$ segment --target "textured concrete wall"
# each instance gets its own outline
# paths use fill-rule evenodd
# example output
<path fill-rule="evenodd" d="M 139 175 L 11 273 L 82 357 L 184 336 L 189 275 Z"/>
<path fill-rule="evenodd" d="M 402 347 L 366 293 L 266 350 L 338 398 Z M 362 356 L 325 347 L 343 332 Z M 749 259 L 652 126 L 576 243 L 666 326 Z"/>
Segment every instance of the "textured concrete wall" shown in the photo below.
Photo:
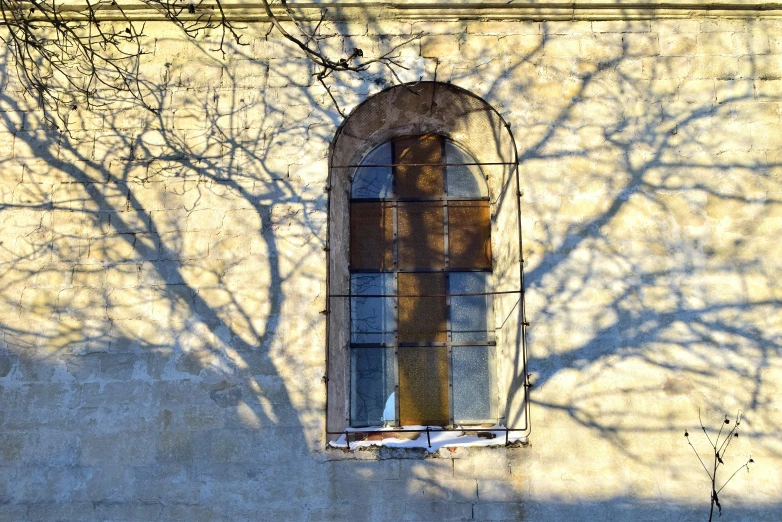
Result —
<path fill-rule="evenodd" d="M 782 374 L 780 292 L 782 213 L 782 23 L 772 19 L 730 20 L 699 18 L 690 20 L 533 22 L 377 22 L 326 23 L 324 48 L 379 53 L 419 30 L 428 36 L 401 50 L 402 80 L 431 79 L 453 82 L 485 98 L 511 123 L 521 158 L 530 366 L 535 378 L 529 448 L 442 450 L 432 457 L 390 450 L 350 452 L 325 449 L 325 367 L 326 191 L 328 146 L 341 120 L 308 62 L 259 24 L 246 28 L 248 45 L 229 53 L 225 60 L 159 22 L 146 25 L 150 50 L 142 70 L 155 89 L 159 116 L 127 103 L 99 113 L 75 114 L 71 135 L 46 130 L 34 105 L 22 96 L 4 50 L 0 100 L 0 520 L 628 520 L 705 519 L 709 494 L 705 476 L 682 434 L 688 427 L 695 442 L 699 407 L 707 425 L 718 425 L 723 413 L 744 412 L 743 432 L 725 459 L 731 473 L 751 452 L 757 464 L 723 491 L 724 520 L 776 520 L 782 498 L 779 393 Z M 347 110 L 388 83 L 380 69 L 333 84 L 336 97 Z"/>

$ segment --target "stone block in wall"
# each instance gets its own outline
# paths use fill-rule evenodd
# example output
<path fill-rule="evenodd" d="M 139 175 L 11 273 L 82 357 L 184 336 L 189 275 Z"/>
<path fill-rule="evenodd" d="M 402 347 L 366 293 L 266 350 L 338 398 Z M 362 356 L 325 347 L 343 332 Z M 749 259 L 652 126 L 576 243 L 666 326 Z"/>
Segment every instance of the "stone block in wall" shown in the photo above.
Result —
<path fill-rule="evenodd" d="M 410 501 L 405 504 L 403 520 L 413 522 L 413 521 L 420 522 L 435 520 L 446 521 L 469 520 L 473 518 L 473 504 L 469 502 L 437 501 Z"/>
<path fill-rule="evenodd" d="M 137 263 L 124 263 L 106 267 L 106 286 L 112 288 L 134 288 L 139 286 L 140 279 L 141 265 Z"/>
<path fill-rule="evenodd" d="M 160 260 L 168 261 L 205 258 L 208 254 L 210 233 L 206 232 L 177 232 L 161 234 Z"/>
<path fill-rule="evenodd" d="M 667 57 L 650 57 L 642 59 L 643 77 L 650 80 L 655 79 L 682 79 L 692 77 L 693 63 L 693 59 L 688 57 L 673 56 Z"/>
<path fill-rule="evenodd" d="M 534 59 L 535 56 L 542 54 L 544 47 L 544 40 L 541 34 L 527 34 L 525 35 L 512 35 L 503 37 L 498 40 L 499 51 L 508 55 L 522 59 Z"/>
<path fill-rule="evenodd" d="M 627 33 L 647 33 L 651 32 L 651 21 L 631 21 L 613 20 L 611 21 L 595 21 L 591 23 L 592 30 L 596 33 L 612 33 L 616 34 Z"/>
<path fill-rule="evenodd" d="M 638 57 L 647 56 L 655 56 L 660 54 L 660 48 L 658 35 L 653 33 L 630 33 L 622 35 L 623 46 L 626 55 Z"/>
<path fill-rule="evenodd" d="M 777 80 L 782 79 L 782 54 L 773 54 L 771 55 L 767 55 L 757 56 L 754 61 L 754 69 L 752 70 L 753 78 L 761 80 Z"/>
<path fill-rule="evenodd" d="M 660 31 L 658 36 L 660 48 L 660 54 L 664 56 L 691 56 L 695 55 L 698 49 L 697 42 L 697 36 L 693 33 L 687 33 L 683 34 L 677 33 L 671 33 Z"/>
<path fill-rule="evenodd" d="M 608 63 L 622 59 L 625 51 L 624 36 L 617 34 L 607 34 L 598 33 L 585 35 L 580 38 L 580 44 L 579 57 L 587 62 L 598 63 Z"/>
<path fill-rule="evenodd" d="M 541 32 L 545 35 L 585 35 L 593 32 L 592 26 L 592 22 L 584 20 L 574 21 L 552 20 L 548 20 L 541 23 Z"/>
<path fill-rule="evenodd" d="M 737 36 L 731 32 L 701 32 L 697 38 L 697 50 L 699 55 L 735 55 L 742 54 L 742 51 L 737 44 Z"/>
<path fill-rule="evenodd" d="M 194 179 L 192 180 L 179 180 L 166 183 L 166 189 L 164 199 L 165 209 L 184 209 L 189 212 L 197 208 L 204 207 L 203 194 L 207 189 L 207 185 Z"/>
<path fill-rule="evenodd" d="M 209 208 L 205 208 L 203 209 L 199 209 L 189 212 L 187 218 L 187 230 L 190 231 L 202 231 L 200 230 L 211 231 L 216 230 L 222 227 L 223 218 L 225 213 L 223 211 Z M 206 205 L 210 204 L 207 201 Z"/>
<path fill-rule="evenodd" d="M 313 75 L 314 71 L 314 64 L 305 58 L 287 58 L 275 59 L 277 58 L 268 60 L 269 73 L 267 80 L 268 87 L 273 88 L 279 88 L 288 87 L 293 90 L 304 88 L 312 84 L 315 80 Z"/>
<path fill-rule="evenodd" d="M 107 235 L 90 239 L 88 259 L 93 262 L 104 263 L 117 263 L 131 261 L 139 261 L 151 257 L 156 257 L 156 251 L 154 254 L 145 251 L 144 244 L 140 242 L 137 249 L 137 239 L 136 234 L 127 234 L 119 234 Z"/>
<path fill-rule="evenodd" d="M 467 34 L 495 34 L 498 25 L 502 25 L 507 27 L 507 24 L 497 24 L 493 27 L 491 22 L 485 22 L 473 24 L 466 23 L 462 21 L 417 21 L 412 23 L 412 34 L 422 33 L 426 35 L 436 35 L 459 34 L 465 33 L 465 27 Z M 530 27 L 526 24 L 519 24 L 514 27 L 514 31 Z M 535 23 L 536 28 L 535 31 L 539 33 L 539 26 Z M 503 32 L 498 34 L 504 35 L 508 33 Z"/>
<path fill-rule="evenodd" d="M 580 47 L 581 35 L 544 35 L 544 52 L 547 57 L 572 58 L 580 55 Z"/>
<path fill-rule="evenodd" d="M 420 56 L 427 58 L 437 58 L 446 60 L 451 59 L 457 59 L 461 57 L 459 49 L 460 35 L 438 35 L 434 36 L 424 36 L 420 42 Z"/>
<path fill-rule="evenodd" d="M 678 100 L 688 103 L 699 103 L 712 104 L 716 99 L 714 80 L 708 79 L 703 80 L 685 80 L 680 83 L 678 91 Z"/>
<path fill-rule="evenodd" d="M 86 261 L 89 251 L 89 238 L 80 238 L 58 237 L 55 236 L 52 240 L 52 252 L 53 260 L 60 262 L 73 263 L 82 261 Z"/>
<path fill-rule="evenodd" d="M 490 448 L 485 449 L 473 449 L 466 455 L 458 459 L 453 459 L 453 474 L 456 479 L 470 478 L 481 479 L 506 480 L 510 478 L 510 464 L 508 460 L 507 455 L 504 451 L 495 451 Z"/>
<path fill-rule="evenodd" d="M 71 285 L 74 287 L 103 288 L 106 284 L 106 269 L 103 265 L 95 263 L 77 264 L 72 266 Z"/>
<path fill-rule="evenodd" d="M 498 36 L 490 35 L 481 36 L 475 35 L 469 35 L 462 41 L 459 49 L 463 60 L 474 61 L 483 61 L 492 60 L 502 56 L 502 50 L 501 41 Z"/>
<path fill-rule="evenodd" d="M 11 132 L 0 132 L 0 159 L 5 159 L 13 157 L 15 149 L 14 143 L 15 135 Z"/>
<path fill-rule="evenodd" d="M 13 157 L 20 160 L 33 161 L 44 163 L 51 163 L 58 157 L 59 151 L 59 141 L 56 135 L 48 133 L 39 129 L 40 130 L 19 131 L 15 133 L 13 141 Z"/>
<path fill-rule="evenodd" d="M 156 233 L 161 235 L 171 232 L 185 231 L 187 228 L 187 217 L 189 212 L 182 208 L 180 209 L 154 211 L 150 213 L 150 223 Z"/>
<path fill-rule="evenodd" d="M 14 201 L 14 195 L 15 189 L 20 183 L 11 183 L 0 183 L 0 204 L 5 205 L 11 205 Z M 51 194 L 51 187 L 49 187 L 48 193 Z"/>
<path fill-rule="evenodd" d="M 101 221 L 105 223 L 105 218 L 108 218 L 108 223 L 111 231 L 115 233 L 134 233 L 145 232 L 150 229 L 150 214 L 140 210 L 127 211 L 105 212 L 101 213 Z"/>
<path fill-rule="evenodd" d="M 53 184 L 49 183 L 21 183 L 14 185 L 6 185 L 0 186 L 0 202 L 8 203 L 12 203 L 20 207 L 29 207 L 48 208 L 52 202 L 52 196 Z M 12 192 L 12 198 L 6 199 L 10 188 Z"/>
<path fill-rule="evenodd" d="M 52 264 L 43 264 L 37 266 L 34 285 L 38 288 L 61 288 L 71 285 L 71 274 L 72 276 L 71 265 L 66 264 L 54 263 Z"/>
<path fill-rule="evenodd" d="M 106 311 L 106 298 L 104 292 L 93 288 L 74 288 L 72 289 L 64 289 L 59 292 L 57 298 L 57 311 L 61 314 L 76 317 L 103 318 L 107 316 Z"/>
<path fill-rule="evenodd" d="M 505 479 L 499 480 L 493 480 L 477 479 L 477 496 L 481 501 L 498 502 L 522 502 L 529 499 L 529 494 L 525 486 L 525 480 L 521 477 L 506 477 Z"/>
<path fill-rule="evenodd" d="M 475 520 L 496 521 L 496 522 L 505 521 L 518 521 L 527 518 L 528 509 L 526 504 L 522 502 L 482 502 L 475 504 L 473 513 Z"/>
<path fill-rule="evenodd" d="M 257 238 L 254 237 L 250 238 L 245 235 L 237 234 L 233 234 L 226 232 L 222 232 L 212 236 L 210 247 L 210 257 L 214 259 L 223 260 L 231 260 L 235 262 L 245 259 L 251 255 L 251 248 L 248 248 L 250 243 Z"/>
<path fill-rule="evenodd" d="M 446 476 L 434 476 L 425 479 L 415 478 L 410 478 L 407 480 L 406 493 L 411 499 L 420 500 L 440 500 L 458 502 L 470 501 L 474 502 L 478 500 L 478 493 L 477 484 L 474 479 L 453 479 Z"/>

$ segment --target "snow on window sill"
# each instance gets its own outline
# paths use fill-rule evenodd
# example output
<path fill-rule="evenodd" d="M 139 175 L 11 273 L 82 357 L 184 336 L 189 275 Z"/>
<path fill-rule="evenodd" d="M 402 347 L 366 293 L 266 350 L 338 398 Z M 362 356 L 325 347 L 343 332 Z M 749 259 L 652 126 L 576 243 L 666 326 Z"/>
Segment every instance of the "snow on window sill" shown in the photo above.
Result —
<path fill-rule="evenodd" d="M 506 442 L 506 432 L 503 426 L 496 425 L 478 431 L 446 430 L 441 427 L 429 427 L 429 432 L 415 430 L 426 430 L 428 426 L 407 426 L 400 428 L 349 428 L 345 431 L 350 437 L 349 445 L 344 432 L 337 440 L 329 442 L 328 447 L 348 449 L 364 448 L 374 446 L 397 448 L 424 448 L 433 453 L 444 447 L 479 447 L 504 446 Z M 528 437 L 524 433 L 511 431 L 507 433 L 507 443 L 517 442 L 526 443 Z"/>

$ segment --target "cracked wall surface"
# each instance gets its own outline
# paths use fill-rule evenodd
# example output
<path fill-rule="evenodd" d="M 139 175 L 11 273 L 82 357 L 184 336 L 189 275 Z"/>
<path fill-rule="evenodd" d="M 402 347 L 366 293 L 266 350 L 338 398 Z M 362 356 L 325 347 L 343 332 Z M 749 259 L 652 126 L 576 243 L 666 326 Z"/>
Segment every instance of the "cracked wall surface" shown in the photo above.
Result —
<path fill-rule="evenodd" d="M 779 393 L 782 374 L 782 319 L 779 284 L 782 224 L 782 21 L 760 15 L 752 18 L 538 21 L 355 20 L 323 23 L 323 48 L 339 54 L 360 47 L 366 55 L 381 53 L 422 30 L 426 36 L 400 49 L 401 81 L 447 81 L 481 96 L 511 124 L 520 160 L 530 372 L 534 377 L 528 447 L 440 450 L 433 455 L 390 449 L 349 452 L 325 449 L 326 295 L 328 147 L 342 120 L 307 60 L 260 22 L 244 29 L 248 45 L 231 49 L 224 59 L 161 22 L 147 23 L 143 76 L 152 86 L 156 114 L 124 101 L 97 113 L 74 111 L 70 134 L 47 129 L 34 102 L 22 96 L 8 49 L 2 51 L 0 118 L 0 520 L 669 520 L 702 520 L 708 509 L 709 485 L 682 432 L 688 428 L 696 445 L 699 411 L 710 428 L 741 409 L 743 433 L 729 449 L 725 478 L 751 454 L 756 464 L 721 493 L 725 520 L 776 520 L 782 499 Z M 332 93 L 346 112 L 391 83 L 379 66 L 359 76 L 332 80 Z"/>

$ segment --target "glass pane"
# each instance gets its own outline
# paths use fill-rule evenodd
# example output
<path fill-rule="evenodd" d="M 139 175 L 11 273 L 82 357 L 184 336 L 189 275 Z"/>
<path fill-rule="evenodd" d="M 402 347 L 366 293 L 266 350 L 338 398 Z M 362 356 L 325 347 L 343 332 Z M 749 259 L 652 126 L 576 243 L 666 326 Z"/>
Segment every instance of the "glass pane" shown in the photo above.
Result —
<path fill-rule="evenodd" d="M 402 425 L 434 425 L 443 426 L 449 424 L 450 419 L 448 395 L 448 347 L 399 347 L 399 370 L 400 418 Z"/>
<path fill-rule="evenodd" d="M 362 167 L 358 168 L 352 183 L 352 190 L 351 197 L 356 199 L 365 198 L 392 198 L 392 167 L 388 166 L 382 167 Z M 364 159 L 360 165 L 389 165 L 393 163 L 391 142 L 388 142 L 372 150 Z"/>
<path fill-rule="evenodd" d="M 450 268 L 455 269 L 491 269 L 490 213 L 488 201 L 453 201 L 448 204 L 449 240 L 449 252 Z"/>
<path fill-rule="evenodd" d="M 494 422 L 496 417 L 493 406 L 494 400 L 491 366 L 493 362 L 493 348 L 488 346 L 464 346 L 452 348 L 452 356 L 454 422 L 458 424 L 472 424 L 484 422 Z"/>
<path fill-rule="evenodd" d="M 400 203 L 398 209 L 398 261 L 400 269 L 427 268 L 444 268 L 445 264 L 444 247 L 444 210 L 441 202 L 428 202 L 426 203 Z"/>
<path fill-rule="evenodd" d="M 388 295 L 393 296 L 388 298 L 378 297 L 351 297 L 351 342 L 358 343 L 392 343 L 394 339 L 395 320 L 394 315 L 394 291 L 393 274 L 351 274 L 351 295 Z"/>
<path fill-rule="evenodd" d="M 395 418 L 394 388 L 395 384 L 394 373 L 394 349 L 376 348 L 352 348 L 351 356 L 351 426 L 380 426 L 386 423 L 395 423 Z"/>
<path fill-rule="evenodd" d="M 448 196 L 469 197 L 488 197 L 488 189 L 487 184 L 479 166 L 475 165 L 452 166 L 446 166 L 447 190 Z M 476 160 L 466 152 L 453 143 L 446 141 L 445 145 L 446 163 L 476 163 Z"/>
<path fill-rule="evenodd" d="M 493 300 L 491 295 L 480 295 L 478 296 L 451 296 L 450 303 L 452 341 L 459 342 L 480 342 L 493 340 Z M 449 278 L 450 294 L 484 293 L 489 291 L 489 274 L 478 272 L 451 272 Z"/>
<path fill-rule="evenodd" d="M 378 203 L 351 203 L 350 214 L 350 264 L 352 269 L 366 269 L 389 270 L 393 269 L 393 255 L 392 251 L 393 239 L 393 207 L 391 203 L 376 202 Z"/>
<path fill-rule="evenodd" d="M 446 320 L 445 273 L 400 273 L 398 276 L 399 296 L 412 295 L 417 296 L 436 295 L 436 297 L 399 297 L 399 342 L 443 342 L 447 341 L 446 330 Z"/>
<path fill-rule="evenodd" d="M 443 164 L 443 144 L 441 136 L 425 135 L 398 139 L 394 143 L 394 163 L 399 164 L 396 168 L 396 176 L 397 192 L 400 197 L 436 197 L 443 196 L 444 191 L 443 182 L 444 167 L 430 164 Z M 410 166 L 403 166 L 406 164 L 415 164 Z"/>

